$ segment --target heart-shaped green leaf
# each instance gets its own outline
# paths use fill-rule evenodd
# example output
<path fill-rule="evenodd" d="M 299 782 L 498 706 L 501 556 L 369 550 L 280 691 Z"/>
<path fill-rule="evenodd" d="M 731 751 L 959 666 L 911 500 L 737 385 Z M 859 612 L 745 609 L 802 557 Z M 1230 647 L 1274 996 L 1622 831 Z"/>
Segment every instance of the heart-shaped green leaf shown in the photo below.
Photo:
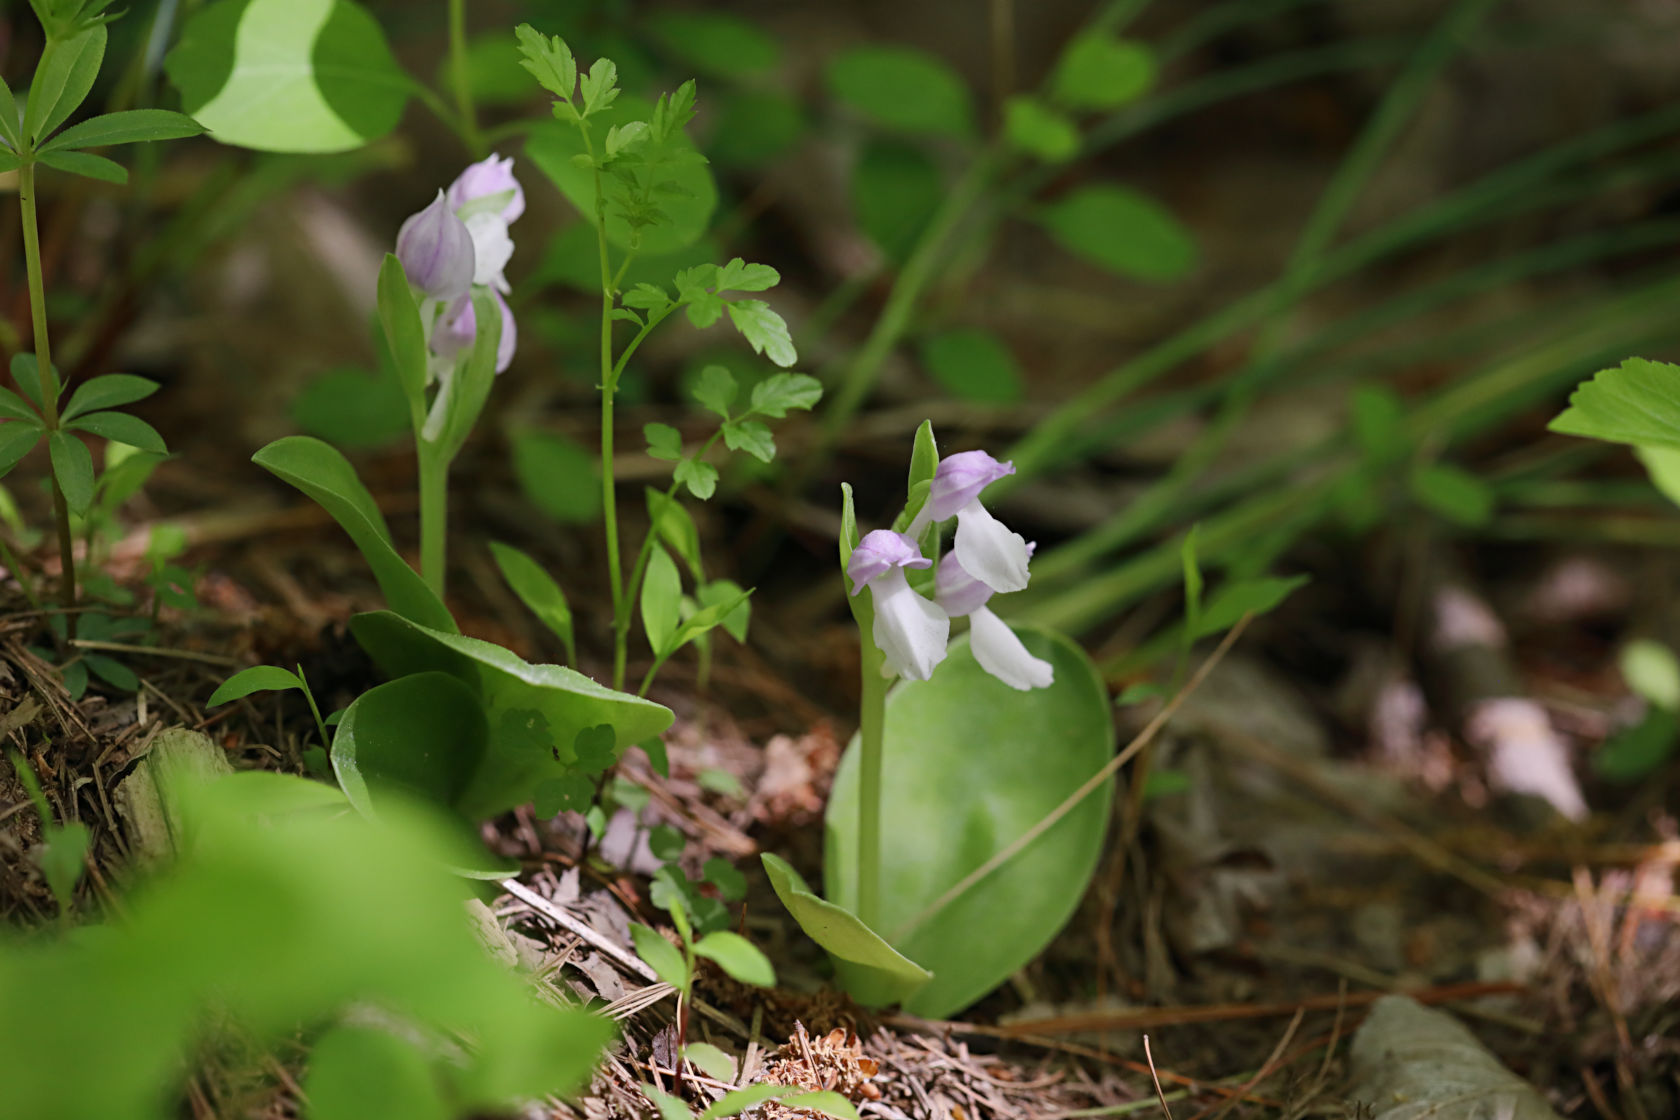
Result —
<path fill-rule="evenodd" d="M 185 24 L 179 43 L 166 59 L 165 70 L 181 93 L 183 108 L 221 142 L 267 151 L 292 152 L 335 152 L 357 148 L 392 131 L 399 121 L 414 81 L 397 65 L 380 26 L 365 9 L 349 0 L 221 0 L 202 9 Z"/>
<path fill-rule="evenodd" d="M 949 1016 L 976 1001 L 1033 958 L 1071 916 L 1098 862 L 1113 782 L 1106 783 L 1011 859 L 940 910 L 928 909 L 963 878 L 1024 835 L 1108 762 L 1114 751 L 1114 729 L 1106 690 L 1094 665 L 1077 644 L 1050 632 L 1021 629 L 1019 635 L 1030 653 L 1053 664 L 1055 681 L 1049 688 L 1018 692 L 986 674 L 960 639 L 929 681 L 901 683 L 888 697 L 885 720 L 882 820 L 891 823 L 891 842 L 881 876 L 881 929 L 898 951 L 931 969 L 935 979 L 905 1000 L 907 1011 L 934 1018 Z M 842 760 L 826 815 L 825 876 L 829 898 L 845 907 L 853 901 L 857 845 L 858 751 L 855 739 Z"/>
<path fill-rule="evenodd" d="M 253 455 L 253 461 L 294 486 L 319 503 L 344 528 L 367 561 L 391 609 L 428 627 L 453 632 L 459 630 L 445 606 L 411 567 L 396 552 L 382 514 L 347 459 L 333 447 L 313 437 L 295 436 L 273 441 Z"/>
<path fill-rule="evenodd" d="M 608 724 L 615 730 L 618 749 L 658 734 L 671 724 L 673 715 L 665 706 L 608 688 L 573 670 L 550 664 L 530 664 L 497 644 L 429 628 L 390 611 L 364 613 L 351 619 L 352 634 L 385 673 L 396 678 L 431 671 L 445 672 L 468 686 L 484 708 L 488 729 L 487 749 L 466 787 L 451 803 L 468 820 L 490 816 L 530 800 L 540 783 L 566 775 L 576 764 L 574 745 L 580 730 Z M 541 736 L 533 735 L 531 724 L 535 716 L 542 720 Z"/>
<path fill-rule="evenodd" d="M 362 814 L 376 818 L 388 802 L 418 800 L 452 811 L 483 761 L 489 736 L 484 711 L 470 688 L 447 673 L 425 672 L 399 678 L 371 690 L 349 705 L 335 730 L 331 754 L 332 766 L 346 797 Z M 471 878 L 499 878 L 517 871 L 517 863 L 491 857 L 477 840 L 468 817 L 456 818 L 457 852 L 450 865 Z"/>
<path fill-rule="evenodd" d="M 904 1000 L 931 980 L 932 974 L 896 950 L 850 911 L 816 896 L 794 868 L 772 853 L 763 853 L 760 858 L 779 899 L 804 932 L 833 957 L 850 995 L 865 1006 L 879 1006 Z"/>

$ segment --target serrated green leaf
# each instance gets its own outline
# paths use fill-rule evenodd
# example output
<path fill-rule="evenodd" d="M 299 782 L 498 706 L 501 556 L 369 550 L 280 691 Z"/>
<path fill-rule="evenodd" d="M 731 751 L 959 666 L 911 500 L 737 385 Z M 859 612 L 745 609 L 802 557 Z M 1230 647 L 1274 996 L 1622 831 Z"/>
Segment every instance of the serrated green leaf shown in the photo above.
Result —
<path fill-rule="evenodd" d="M 737 330 L 752 346 L 755 351 L 762 354 L 776 365 L 785 368 L 797 363 L 797 356 L 786 322 L 767 302 L 756 300 L 742 300 L 726 303 L 728 313 Z"/>
<path fill-rule="evenodd" d="M 520 52 L 524 56 L 521 64 L 538 82 L 542 87 L 563 101 L 569 102 L 575 93 L 577 80 L 577 68 L 573 52 L 559 36 L 545 37 L 528 24 L 522 24 L 514 29 Z"/>
<path fill-rule="evenodd" d="M 652 547 L 640 594 L 640 614 L 650 647 L 656 655 L 668 653 L 673 648 L 672 641 L 679 627 L 681 591 L 681 578 L 675 563 L 664 549 L 657 544 Z"/>
<path fill-rule="evenodd" d="M 39 151 L 46 152 L 183 138 L 202 134 L 205 130 L 201 124 L 184 114 L 162 109 L 136 109 L 103 114 L 78 123 L 53 136 Z"/>
<path fill-rule="evenodd" d="M 769 463 L 774 459 L 776 448 L 773 437 L 768 427 L 759 421 L 749 420 L 733 420 L 722 425 L 722 433 L 725 444 L 732 450 L 744 451 L 762 462 Z"/>
<path fill-rule="evenodd" d="M 294 673 L 281 667 L 268 665 L 259 665 L 242 670 L 221 683 L 206 702 L 206 708 L 213 708 L 261 691 L 279 691 L 304 688 L 302 680 Z"/>
<path fill-rule="evenodd" d="M 674 471 L 674 478 L 686 487 L 693 496 L 702 501 L 710 499 L 715 492 L 718 479 L 718 471 L 712 465 L 692 457 L 686 457 L 678 462 Z"/>
<path fill-rule="evenodd" d="M 669 296 L 665 290 L 655 285 L 647 283 L 637 283 L 633 288 L 622 295 L 621 302 L 627 306 L 649 311 L 660 310 L 669 305 L 671 301 Z"/>
<path fill-rule="evenodd" d="M 581 77 L 579 87 L 583 102 L 582 115 L 586 117 L 609 107 L 618 96 L 616 64 L 611 59 L 597 58 L 586 75 Z"/>
<path fill-rule="evenodd" d="M 125 186 L 128 179 L 127 169 L 107 158 L 89 153 L 76 151 L 55 151 L 38 156 L 39 164 L 64 172 L 99 181 Z"/>
<path fill-rule="evenodd" d="M 730 408 L 738 392 L 738 386 L 732 373 L 724 365 L 707 365 L 701 372 L 693 392 L 694 398 L 704 407 L 727 420 L 730 414 Z"/>
<path fill-rule="evenodd" d="M 685 989 L 689 981 L 688 967 L 681 952 L 654 929 L 638 923 L 632 923 L 630 927 L 633 942 L 638 956 L 653 969 L 660 979 L 680 989 Z"/>
<path fill-rule="evenodd" d="M 681 458 L 682 441 L 680 432 L 673 426 L 657 422 L 651 422 L 644 425 L 643 431 L 648 447 L 648 453 L 652 458 L 668 461 L 675 461 Z"/>
<path fill-rule="evenodd" d="M 777 419 L 783 418 L 789 410 L 810 410 L 820 401 L 823 391 L 821 382 L 809 375 L 793 373 L 776 373 L 755 384 L 751 394 L 751 412 Z"/>
<path fill-rule="evenodd" d="M 609 159 L 617 156 L 647 138 L 648 123 L 640 121 L 632 121 L 622 124 L 612 126 L 608 131 L 605 141 L 606 152 Z"/>
<path fill-rule="evenodd" d="M 1680 448 L 1680 366 L 1639 358 L 1629 358 L 1616 368 L 1603 370 L 1577 387 L 1571 395 L 1568 408 L 1548 425 L 1551 431 L 1615 442 L 1657 447 Z"/>
<path fill-rule="evenodd" d="M 747 263 L 741 257 L 736 257 L 720 268 L 713 287 L 716 292 L 735 291 L 747 291 L 752 292 L 768 290 L 781 283 L 778 271 L 768 265 Z"/>
<path fill-rule="evenodd" d="M 85 413 L 114 408 L 133 403 L 151 396 L 159 387 L 157 382 L 143 377 L 121 373 L 97 376 L 82 382 L 72 394 L 61 414 L 61 419 L 67 421 Z"/>
<path fill-rule="evenodd" d="M 65 424 L 66 428 L 80 430 L 164 456 L 168 450 L 162 438 L 151 425 L 129 414 L 118 411 L 100 411 L 76 417 Z"/>

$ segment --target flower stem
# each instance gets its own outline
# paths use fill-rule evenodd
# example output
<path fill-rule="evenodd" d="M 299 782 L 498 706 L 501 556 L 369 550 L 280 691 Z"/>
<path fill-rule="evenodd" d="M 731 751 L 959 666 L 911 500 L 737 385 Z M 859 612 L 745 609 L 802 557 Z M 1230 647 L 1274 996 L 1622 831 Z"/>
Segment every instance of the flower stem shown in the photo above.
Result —
<path fill-rule="evenodd" d="M 446 457 L 422 444 L 419 450 L 419 483 L 421 550 L 421 572 L 424 580 L 441 601 L 445 592 L 446 540 L 448 503 L 447 486 L 449 462 Z"/>
<path fill-rule="evenodd" d="M 615 634 L 613 680 L 614 687 L 623 690 L 626 674 L 628 620 L 620 558 L 614 471 L 614 394 L 617 378 L 612 345 L 612 316 L 616 286 L 605 229 L 606 215 L 604 186 L 598 165 L 594 171 L 596 229 L 602 291 L 600 339 L 601 400 L 601 468 L 603 516 Z M 587 124 L 580 124 L 580 131 L 591 160 L 594 152 Z"/>
<path fill-rule="evenodd" d="M 467 67 L 467 47 L 465 29 L 465 0 L 449 0 L 449 58 L 450 78 L 463 139 L 476 158 L 483 155 L 484 142 L 478 127 Z"/>
<path fill-rule="evenodd" d="M 855 894 L 856 916 L 868 926 L 875 929 L 880 919 L 880 882 L 881 860 L 880 813 L 884 744 L 884 713 L 887 682 L 882 674 L 884 657 L 868 633 L 861 634 L 860 776 L 856 890 Z"/>
<path fill-rule="evenodd" d="M 52 367 L 38 229 L 34 163 L 26 161 L 17 171 L 19 196 L 25 247 L 27 282 L 31 306 L 34 340 L 42 392 L 42 416 L 47 433 L 57 432 L 60 428 L 57 395 L 60 387 L 56 373 Z M 66 613 L 66 635 L 74 639 L 77 619 L 73 611 L 76 600 L 76 576 L 73 540 L 67 503 L 55 471 L 51 475 L 51 487 L 62 569 L 61 600 Z"/>

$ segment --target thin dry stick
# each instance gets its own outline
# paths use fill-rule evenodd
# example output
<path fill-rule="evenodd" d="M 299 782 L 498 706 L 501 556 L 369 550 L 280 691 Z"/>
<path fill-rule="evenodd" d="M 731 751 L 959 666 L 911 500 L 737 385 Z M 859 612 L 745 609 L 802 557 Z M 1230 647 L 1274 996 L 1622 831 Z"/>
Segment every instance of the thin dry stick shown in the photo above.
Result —
<path fill-rule="evenodd" d="M 1145 1033 L 1142 1037 L 1143 1046 L 1157 1096 L 1159 1102 L 1167 1119 L 1172 1120 L 1172 1114 L 1153 1061 L 1150 1045 L 1149 1036 Z"/>
<path fill-rule="evenodd" d="M 545 916 L 553 920 L 569 931 L 607 954 L 620 964 L 653 983 L 662 983 L 661 979 L 651 967 L 585 923 L 573 917 L 558 906 L 511 878 L 500 881 L 499 886 Z"/>
<path fill-rule="evenodd" d="M 1031 828 L 964 878 L 891 934 L 889 941 L 899 944 L 926 921 L 947 907 L 1049 830 L 1088 796 L 1103 785 L 1115 772 L 1148 744 L 1222 659 L 1246 628 L 1253 614 L 1246 614 L 1229 632 L 1188 682 L 1127 746 L 1064 801 Z"/>
<path fill-rule="evenodd" d="M 1306 1009 L 1301 1007 L 1296 1012 L 1286 1030 L 1262 1066 L 1239 1089 L 1239 1093 L 1246 1094 L 1275 1072 L 1281 1058 L 1304 1020 Z M 1215 1120 L 1222 1120 L 1234 1107 L 1240 1096 L 1231 1096 L 1222 1104 L 1203 1111 L 1194 1120 L 1198 1120 L 1212 1112 Z M 1345 996 L 1345 981 L 1342 986 L 1342 991 Z M 1342 1008 L 1344 1004 L 1338 1007 L 1338 1017 Z"/>

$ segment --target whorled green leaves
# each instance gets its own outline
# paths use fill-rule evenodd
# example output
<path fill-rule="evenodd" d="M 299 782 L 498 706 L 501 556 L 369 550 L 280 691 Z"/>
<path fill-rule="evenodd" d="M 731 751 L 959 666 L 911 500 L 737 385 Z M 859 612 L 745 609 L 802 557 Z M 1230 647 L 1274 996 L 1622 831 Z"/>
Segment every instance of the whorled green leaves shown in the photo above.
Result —
<path fill-rule="evenodd" d="M 882 820 L 893 822 L 893 843 L 882 868 L 880 932 L 898 952 L 933 972 L 933 979 L 904 1000 L 907 1011 L 931 1017 L 945 1017 L 973 1003 L 1034 957 L 1071 916 L 1095 868 L 1106 827 L 1111 782 L 1102 786 L 970 889 L 941 906 L 940 899 L 964 877 L 1019 840 L 1108 762 L 1114 751 L 1114 731 L 1106 689 L 1086 653 L 1065 637 L 1044 631 L 1019 630 L 1028 651 L 1054 665 L 1055 683 L 1047 689 L 1017 692 L 983 672 L 961 639 L 927 682 L 904 682 L 888 696 L 885 720 Z M 852 906 L 857 852 L 858 751 L 855 741 L 842 760 L 826 815 L 825 878 L 828 899 L 842 907 Z"/>
<path fill-rule="evenodd" d="M 165 70 L 181 94 L 184 109 L 221 142 L 267 151 L 324 153 L 354 149 L 391 132 L 399 121 L 414 82 L 397 64 L 380 26 L 364 8 L 350 0 L 220 0 L 200 10 L 185 24 L 179 43 L 166 59 Z"/>

